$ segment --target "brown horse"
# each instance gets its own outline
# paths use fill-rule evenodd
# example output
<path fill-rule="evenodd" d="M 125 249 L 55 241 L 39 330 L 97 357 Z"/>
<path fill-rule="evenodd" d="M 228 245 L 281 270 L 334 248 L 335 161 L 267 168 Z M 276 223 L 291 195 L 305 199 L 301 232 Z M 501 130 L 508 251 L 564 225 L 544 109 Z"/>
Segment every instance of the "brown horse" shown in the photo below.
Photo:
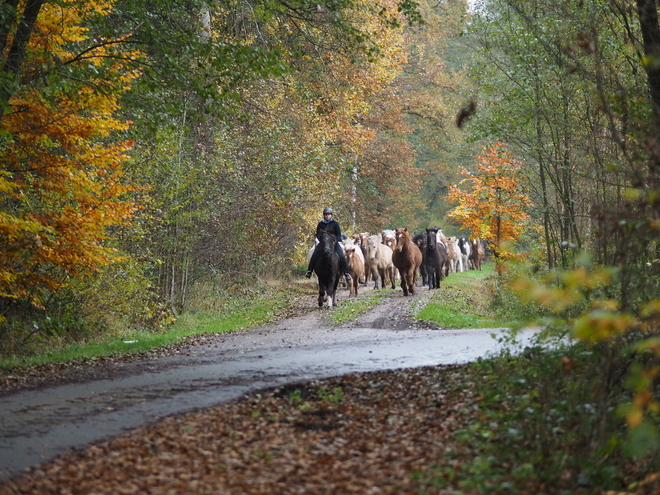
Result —
<path fill-rule="evenodd" d="M 347 245 L 345 249 L 345 256 L 349 268 L 349 272 L 352 278 L 348 284 L 349 286 L 349 296 L 357 296 L 360 279 L 363 277 L 365 264 L 360 256 L 356 252 L 356 250 L 360 250 L 360 247 L 355 245 Z"/>
<path fill-rule="evenodd" d="M 394 265 L 399 271 L 401 279 L 401 287 L 403 290 L 404 296 L 413 295 L 416 281 L 417 271 L 422 262 L 422 254 L 418 246 L 412 242 L 409 234 L 406 228 L 398 228 L 396 231 L 396 246 L 392 256 L 392 261 Z"/>
<path fill-rule="evenodd" d="M 368 285 L 369 281 L 372 277 L 372 273 L 371 266 L 367 262 L 368 252 L 368 239 L 370 236 L 370 232 L 363 232 L 358 234 L 360 240 L 359 245 L 362 251 L 365 260 L 364 279 L 364 284 Z"/>
<path fill-rule="evenodd" d="M 470 260 L 472 261 L 473 269 L 481 271 L 482 269 L 482 261 L 485 256 L 485 251 L 482 245 L 480 238 L 476 238 L 471 240 L 471 251 Z"/>

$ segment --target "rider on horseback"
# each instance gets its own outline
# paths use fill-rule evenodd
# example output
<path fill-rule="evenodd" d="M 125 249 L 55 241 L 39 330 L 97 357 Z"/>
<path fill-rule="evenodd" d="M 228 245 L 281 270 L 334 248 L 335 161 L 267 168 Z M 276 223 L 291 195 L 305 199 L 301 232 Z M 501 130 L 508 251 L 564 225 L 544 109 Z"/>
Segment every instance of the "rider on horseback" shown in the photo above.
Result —
<path fill-rule="evenodd" d="M 337 242 L 335 245 L 335 251 L 338 256 L 341 269 L 345 275 L 347 282 L 351 280 L 348 267 L 343 250 L 339 243 L 342 238 L 339 224 L 332 218 L 333 212 L 331 208 L 325 208 L 323 211 L 323 220 L 320 221 L 317 227 L 316 238 L 320 239 L 322 231 L 327 231 L 335 235 Z M 318 243 L 309 262 L 307 273 L 306 271 L 305 277 L 310 278 L 316 261 L 322 250 Z"/>

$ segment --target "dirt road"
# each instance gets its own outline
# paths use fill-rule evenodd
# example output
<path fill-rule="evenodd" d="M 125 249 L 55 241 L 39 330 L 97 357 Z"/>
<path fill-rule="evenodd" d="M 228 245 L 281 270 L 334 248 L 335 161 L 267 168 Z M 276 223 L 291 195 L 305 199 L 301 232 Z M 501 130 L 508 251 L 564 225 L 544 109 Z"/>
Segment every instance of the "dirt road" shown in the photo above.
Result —
<path fill-rule="evenodd" d="M 360 372 L 419 367 L 429 365 L 463 363 L 497 350 L 499 345 L 488 329 L 448 330 L 411 319 L 414 308 L 430 298 L 430 291 L 423 289 L 413 297 L 404 298 L 399 291 L 392 291 L 382 303 L 349 324 L 333 325 L 327 323 L 328 310 L 315 309 L 314 295 L 300 300 L 300 315 L 271 325 L 248 331 L 201 337 L 188 346 L 175 349 L 168 355 L 134 361 L 113 360 L 101 366 L 59 371 L 57 379 L 25 384 L 22 388 L 3 391 L 0 395 L 0 479 L 11 477 L 27 468 L 49 460 L 66 450 L 81 448 L 98 441 L 156 421 L 166 416 L 208 407 L 230 401 L 254 390 L 294 382 Z M 531 331 L 520 337 L 525 342 L 531 335 Z"/>

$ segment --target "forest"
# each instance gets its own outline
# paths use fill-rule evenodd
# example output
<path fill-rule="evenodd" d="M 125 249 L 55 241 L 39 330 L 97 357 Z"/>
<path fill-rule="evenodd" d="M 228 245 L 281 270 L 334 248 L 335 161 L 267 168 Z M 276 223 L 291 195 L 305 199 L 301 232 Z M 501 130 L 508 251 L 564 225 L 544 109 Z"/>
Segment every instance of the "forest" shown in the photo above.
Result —
<path fill-rule="evenodd" d="M 2 0 L 0 12 L 0 355 L 30 353 L 39 343 L 91 338 L 127 327 L 160 332 L 213 287 L 246 286 L 262 278 L 300 278 L 322 208 L 330 205 L 346 234 L 406 226 L 412 232 L 437 224 L 448 234 L 485 238 L 511 291 L 546 307 L 556 325 L 609 357 L 613 376 L 631 348 L 640 361 L 631 373 L 634 384 L 624 418 L 633 428 L 657 423 L 660 340 L 660 34 L 656 2 L 649 0 L 476 0 L 330 0 L 326 2 L 263 0 Z"/>

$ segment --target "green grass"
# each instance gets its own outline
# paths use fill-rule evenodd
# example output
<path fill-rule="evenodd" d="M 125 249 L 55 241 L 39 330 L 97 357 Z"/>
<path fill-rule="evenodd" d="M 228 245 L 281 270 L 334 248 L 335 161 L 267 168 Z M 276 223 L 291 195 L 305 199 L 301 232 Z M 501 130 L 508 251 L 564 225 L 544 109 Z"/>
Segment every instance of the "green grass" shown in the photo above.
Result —
<path fill-rule="evenodd" d="M 459 273 L 451 274 L 442 281 L 440 289 L 435 291 L 433 296 L 426 306 L 416 313 L 415 317 L 421 320 L 428 321 L 447 328 L 488 328 L 511 327 L 520 325 L 516 315 L 496 313 L 491 306 L 492 297 L 494 292 L 494 263 L 485 263 L 481 272 L 473 270 Z"/>
<path fill-rule="evenodd" d="M 8 369 L 24 366 L 31 366 L 56 362 L 63 362 L 99 358 L 118 354 L 139 353 L 179 343 L 188 336 L 210 333 L 224 333 L 258 326 L 274 319 L 278 313 L 286 306 L 286 300 L 292 296 L 281 291 L 251 293 L 250 297 L 234 296 L 227 296 L 216 313 L 201 311 L 189 311 L 180 316 L 177 321 L 163 332 L 155 333 L 142 331 L 128 330 L 119 335 L 107 336 L 99 342 L 67 346 L 48 353 L 26 356 L 6 357 L 0 360 L 0 369 Z"/>

